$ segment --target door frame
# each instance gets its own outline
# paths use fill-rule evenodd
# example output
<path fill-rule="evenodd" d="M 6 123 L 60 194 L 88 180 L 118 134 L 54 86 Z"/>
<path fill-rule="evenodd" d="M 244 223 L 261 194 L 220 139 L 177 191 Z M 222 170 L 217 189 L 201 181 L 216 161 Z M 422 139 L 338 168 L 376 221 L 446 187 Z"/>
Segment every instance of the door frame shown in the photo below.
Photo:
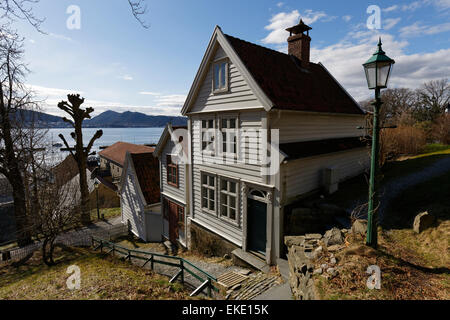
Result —
<path fill-rule="evenodd" d="M 179 202 L 168 197 L 164 196 L 163 199 L 163 211 L 164 209 L 163 220 L 167 215 L 168 219 L 167 221 L 168 225 L 168 235 L 163 235 L 167 240 L 172 241 L 170 238 L 171 234 L 171 222 L 177 225 L 176 233 L 177 237 L 173 241 L 180 243 L 184 246 L 184 242 L 186 241 L 186 205 Z M 180 228 L 178 224 L 179 220 L 178 208 L 182 208 L 184 216 L 183 224 L 184 228 L 183 232 L 185 236 L 185 239 L 180 239 Z M 175 213 L 176 217 L 171 217 L 171 209 L 170 211 L 171 203 L 177 209 Z M 167 209 L 167 214 L 166 213 Z"/>
<path fill-rule="evenodd" d="M 273 193 L 274 187 L 248 182 L 242 182 L 241 191 L 242 191 L 243 213 L 243 236 L 242 249 L 247 252 L 248 250 L 248 233 L 249 229 L 248 222 L 248 198 L 266 203 L 267 204 L 266 223 L 266 248 L 265 257 L 267 265 L 272 263 L 271 255 L 273 244 Z M 260 195 L 254 194 L 260 191 Z"/>

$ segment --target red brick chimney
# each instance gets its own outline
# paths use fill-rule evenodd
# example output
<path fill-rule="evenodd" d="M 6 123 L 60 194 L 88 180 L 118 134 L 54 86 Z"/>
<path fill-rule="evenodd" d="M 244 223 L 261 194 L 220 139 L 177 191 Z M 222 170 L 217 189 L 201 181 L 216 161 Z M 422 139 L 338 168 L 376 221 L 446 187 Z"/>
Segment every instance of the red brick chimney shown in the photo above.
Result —
<path fill-rule="evenodd" d="M 302 67 L 306 68 L 309 66 L 310 58 L 310 45 L 311 39 L 309 36 L 309 32 L 312 28 L 308 26 L 301 20 L 300 20 L 299 24 L 295 26 L 286 29 L 290 34 L 289 38 L 287 39 L 288 43 L 288 54 L 297 57 L 301 62 Z"/>

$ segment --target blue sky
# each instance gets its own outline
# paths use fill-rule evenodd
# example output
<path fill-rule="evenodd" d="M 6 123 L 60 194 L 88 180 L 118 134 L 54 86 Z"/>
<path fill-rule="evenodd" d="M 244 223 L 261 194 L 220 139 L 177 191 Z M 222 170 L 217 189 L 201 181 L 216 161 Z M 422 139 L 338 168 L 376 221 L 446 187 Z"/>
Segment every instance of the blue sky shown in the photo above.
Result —
<path fill-rule="evenodd" d="M 224 32 L 242 39 L 285 52 L 287 33 L 284 29 L 298 22 L 300 17 L 311 26 L 312 48 L 311 58 L 313 62 L 322 62 L 350 93 L 359 101 L 373 94 L 367 89 L 361 64 L 375 51 L 378 37 L 382 36 L 385 52 L 397 61 L 390 87 L 417 87 L 426 81 L 450 76 L 450 0 L 395 1 L 295 1 L 241 0 L 217 1 L 211 0 L 147 1 L 149 10 L 144 18 L 151 28 L 145 29 L 133 18 L 127 0 L 41 0 L 34 8 L 37 16 L 47 18 L 41 27 L 47 34 L 40 34 L 25 22 L 16 21 L 15 25 L 25 38 L 26 61 L 32 73 L 27 77 L 27 82 L 41 98 L 47 98 L 44 110 L 53 114 L 60 114 L 55 104 L 71 92 L 80 92 L 86 99 L 86 104 L 94 107 L 97 114 L 108 109 L 121 112 L 130 110 L 153 114 L 178 114 L 194 78 L 215 25 L 220 25 Z M 366 11 L 369 5 L 377 5 L 381 10 L 381 30 L 368 30 L 366 22 L 370 15 Z M 65 24 L 70 15 L 65 12 L 70 5 L 77 5 L 81 11 L 81 29 L 69 30 Z"/>

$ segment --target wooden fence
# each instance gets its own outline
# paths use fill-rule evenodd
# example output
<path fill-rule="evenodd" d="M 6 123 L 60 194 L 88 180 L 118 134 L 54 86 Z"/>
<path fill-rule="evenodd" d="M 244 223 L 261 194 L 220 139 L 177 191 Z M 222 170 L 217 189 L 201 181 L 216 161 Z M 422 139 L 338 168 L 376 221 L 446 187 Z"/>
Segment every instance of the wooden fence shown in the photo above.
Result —
<path fill-rule="evenodd" d="M 103 252 L 103 250 L 107 249 L 107 254 L 113 254 L 118 253 L 124 255 L 126 260 L 131 261 L 132 258 L 144 261 L 142 268 L 148 264 L 150 264 L 150 269 L 154 270 L 154 264 L 160 264 L 169 266 L 179 268 L 178 272 L 169 280 L 171 284 L 179 279 L 183 284 L 185 281 L 184 277 L 185 275 L 185 271 L 201 282 L 201 285 L 196 288 L 190 295 L 191 297 L 197 295 L 206 289 L 208 297 L 212 297 L 212 290 L 219 291 L 219 289 L 212 283 L 218 280 L 213 276 L 204 271 L 190 262 L 180 257 L 166 255 L 139 250 L 127 248 L 106 240 L 92 236 L 92 247 L 96 250 Z"/>

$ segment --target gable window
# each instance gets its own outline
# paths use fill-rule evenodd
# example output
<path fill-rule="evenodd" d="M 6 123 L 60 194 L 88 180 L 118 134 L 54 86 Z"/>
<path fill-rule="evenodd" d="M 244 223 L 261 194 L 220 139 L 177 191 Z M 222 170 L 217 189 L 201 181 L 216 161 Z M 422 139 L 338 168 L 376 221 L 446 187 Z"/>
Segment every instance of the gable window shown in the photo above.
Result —
<path fill-rule="evenodd" d="M 202 207 L 203 209 L 212 213 L 215 213 L 216 205 L 215 196 L 215 192 L 216 178 L 215 176 L 203 173 L 202 176 Z"/>
<path fill-rule="evenodd" d="M 214 153 L 215 148 L 214 146 L 215 130 L 214 119 L 210 119 L 206 120 L 202 120 L 202 152 L 205 151 L 212 153 Z"/>
<path fill-rule="evenodd" d="M 238 187 L 236 182 L 222 178 L 220 180 L 220 214 L 221 218 L 224 218 L 230 220 L 236 224 L 238 216 L 237 211 L 238 202 L 237 191 Z"/>
<path fill-rule="evenodd" d="M 171 155 L 167 155 L 167 160 L 166 158 L 167 164 L 167 182 L 168 184 L 177 188 L 179 187 L 178 170 L 178 164 L 174 163 Z"/>
<path fill-rule="evenodd" d="M 228 63 L 226 60 L 222 60 L 213 64 L 213 93 L 229 91 L 228 90 Z"/>
<path fill-rule="evenodd" d="M 222 146 L 222 152 L 225 156 L 227 154 L 236 155 L 237 153 L 237 118 L 223 118 L 221 121 Z"/>

